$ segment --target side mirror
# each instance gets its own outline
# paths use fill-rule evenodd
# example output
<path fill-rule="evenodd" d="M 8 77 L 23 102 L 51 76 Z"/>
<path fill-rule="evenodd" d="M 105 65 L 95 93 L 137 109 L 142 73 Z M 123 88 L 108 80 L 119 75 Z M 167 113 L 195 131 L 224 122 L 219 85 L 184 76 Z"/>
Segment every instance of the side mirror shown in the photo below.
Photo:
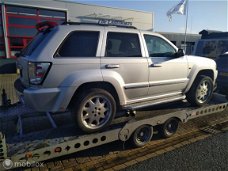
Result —
<path fill-rule="evenodd" d="M 177 59 L 179 57 L 181 57 L 185 55 L 185 53 L 183 49 L 178 49 L 177 53 L 176 51 L 176 55 Z"/>

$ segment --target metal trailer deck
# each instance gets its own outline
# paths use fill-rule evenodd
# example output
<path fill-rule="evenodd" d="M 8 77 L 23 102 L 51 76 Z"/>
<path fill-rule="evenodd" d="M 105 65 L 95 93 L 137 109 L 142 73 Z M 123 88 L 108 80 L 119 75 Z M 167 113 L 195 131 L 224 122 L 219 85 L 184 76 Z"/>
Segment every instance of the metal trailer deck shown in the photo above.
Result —
<path fill-rule="evenodd" d="M 15 162 L 27 162 L 32 163 L 46 160 L 66 155 L 108 143 L 119 140 L 124 142 L 129 139 L 136 129 L 144 125 L 149 125 L 153 127 L 157 125 L 164 124 L 169 118 L 176 118 L 184 123 L 191 119 L 224 111 L 227 107 L 228 103 L 219 101 L 201 108 L 195 108 L 182 105 L 178 108 L 160 109 L 150 110 L 139 114 L 127 116 L 122 116 L 114 120 L 112 125 L 105 130 L 99 133 L 87 134 L 81 134 L 73 124 L 68 124 L 64 121 L 69 119 L 66 114 L 65 116 L 61 114 L 51 115 L 47 113 L 46 116 L 43 114 L 36 114 L 39 116 L 48 118 L 49 124 L 53 127 L 50 129 L 44 129 L 40 131 L 37 131 L 24 134 L 22 127 L 23 128 L 35 126 L 34 122 L 40 119 L 34 119 L 34 115 L 24 114 L 0 117 L 0 132 L 0 171 L 5 169 L 2 164 L 5 159 L 9 159 Z M 10 130 L 14 126 L 16 131 L 7 131 L 2 128 L 4 123 L 7 122 L 7 126 Z M 42 119 L 42 125 L 39 125 L 40 128 L 45 127 Z M 58 122 L 63 124 L 63 126 L 58 127 Z M 26 123 L 29 119 L 30 125 Z M 9 122 L 13 125 L 8 125 Z M 18 167 L 17 165 L 12 167 Z M 25 123 L 23 123 L 24 118 Z"/>

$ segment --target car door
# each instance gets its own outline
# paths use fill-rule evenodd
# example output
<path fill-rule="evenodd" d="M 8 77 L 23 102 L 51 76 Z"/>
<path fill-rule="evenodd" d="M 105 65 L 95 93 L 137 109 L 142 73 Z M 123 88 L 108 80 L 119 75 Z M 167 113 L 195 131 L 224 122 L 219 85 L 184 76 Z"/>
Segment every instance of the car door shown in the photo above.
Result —
<path fill-rule="evenodd" d="M 144 34 L 144 39 L 146 44 L 149 60 L 149 96 L 154 96 L 160 98 L 181 94 L 187 85 L 189 79 L 187 78 L 188 72 L 188 65 L 187 58 L 184 56 L 180 57 L 176 57 L 177 48 L 173 45 L 166 39 L 163 37 L 158 35 L 154 35 Z"/>
<path fill-rule="evenodd" d="M 138 99 L 147 96 L 149 84 L 148 81 L 149 72 L 148 67 L 148 63 L 147 58 L 143 57 L 145 55 L 145 51 L 142 50 L 142 39 L 140 36 L 139 31 L 133 29 L 129 31 L 122 29 L 120 31 L 110 28 L 105 32 L 104 40 L 103 57 L 101 57 L 101 70 L 105 81 L 109 81 L 111 79 L 115 79 L 123 90 L 126 98 L 126 103 L 133 99 Z"/>

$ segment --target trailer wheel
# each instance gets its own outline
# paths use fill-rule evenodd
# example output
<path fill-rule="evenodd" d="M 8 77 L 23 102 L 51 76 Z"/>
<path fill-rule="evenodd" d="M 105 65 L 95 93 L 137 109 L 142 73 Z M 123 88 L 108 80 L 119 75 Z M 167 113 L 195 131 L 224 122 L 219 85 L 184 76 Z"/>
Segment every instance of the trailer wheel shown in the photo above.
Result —
<path fill-rule="evenodd" d="M 161 135 L 165 138 L 168 138 L 174 135 L 176 132 L 179 126 L 179 120 L 178 120 L 175 118 L 171 118 L 167 120 L 164 124 L 160 125 L 160 131 Z"/>
<path fill-rule="evenodd" d="M 153 135 L 153 127 L 149 125 L 143 125 L 139 127 L 134 131 L 134 132 L 131 137 L 131 142 L 134 147 L 141 147 L 143 146 L 150 141 Z"/>
<path fill-rule="evenodd" d="M 87 133 L 91 133 L 99 131 L 103 129 L 110 124 L 116 112 L 116 103 L 113 97 L 110 93 L 105 90 L 96 88 L 92 88 L 94 89 L 90 89 L 87 91 L 82 93 L 79 97 L 74 105 L 72 113 L 76 119 L 76 123 L 79 128 L 83 131 Z"/>

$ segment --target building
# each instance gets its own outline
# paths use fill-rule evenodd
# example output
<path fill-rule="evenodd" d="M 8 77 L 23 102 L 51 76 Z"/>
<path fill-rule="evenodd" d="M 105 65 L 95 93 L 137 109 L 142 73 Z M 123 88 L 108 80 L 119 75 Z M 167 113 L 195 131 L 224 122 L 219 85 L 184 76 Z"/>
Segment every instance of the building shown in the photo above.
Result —
<path fill-rule="evenodd" d="M 58 0 L 2 0 L 1 4 L 0 13 L 0 58 L 15 58 L 15 54 L 27 45 L 36 33 L 35 25 L 40 22 L 45 21 L 52 21 L 56 22 L 60 24 L 67 21 L 76 22 L 107 22 L 114 21 L 120 24 L 125 24 L 134 26 L 140 29 L 147 30 L 153 30 L 154 21 L 152 12 L 134 11 L 136 10 L 123 9 L 107 7 L 77 3 Z"/>
<path fill-rule="evenodd" d="M 171 42 L 179 48 L 185 49 L 185 34 L 183 33 L 176 33 L 164 32 L 160 32 L 160 34 L 161 34 L 171 41 Z M 194 49 L 195 43 L 199 40 L 201 36 L 198 34 L 187 34 L 186 39 L 186 54 L 192 54 L 192 53 Z"/>

